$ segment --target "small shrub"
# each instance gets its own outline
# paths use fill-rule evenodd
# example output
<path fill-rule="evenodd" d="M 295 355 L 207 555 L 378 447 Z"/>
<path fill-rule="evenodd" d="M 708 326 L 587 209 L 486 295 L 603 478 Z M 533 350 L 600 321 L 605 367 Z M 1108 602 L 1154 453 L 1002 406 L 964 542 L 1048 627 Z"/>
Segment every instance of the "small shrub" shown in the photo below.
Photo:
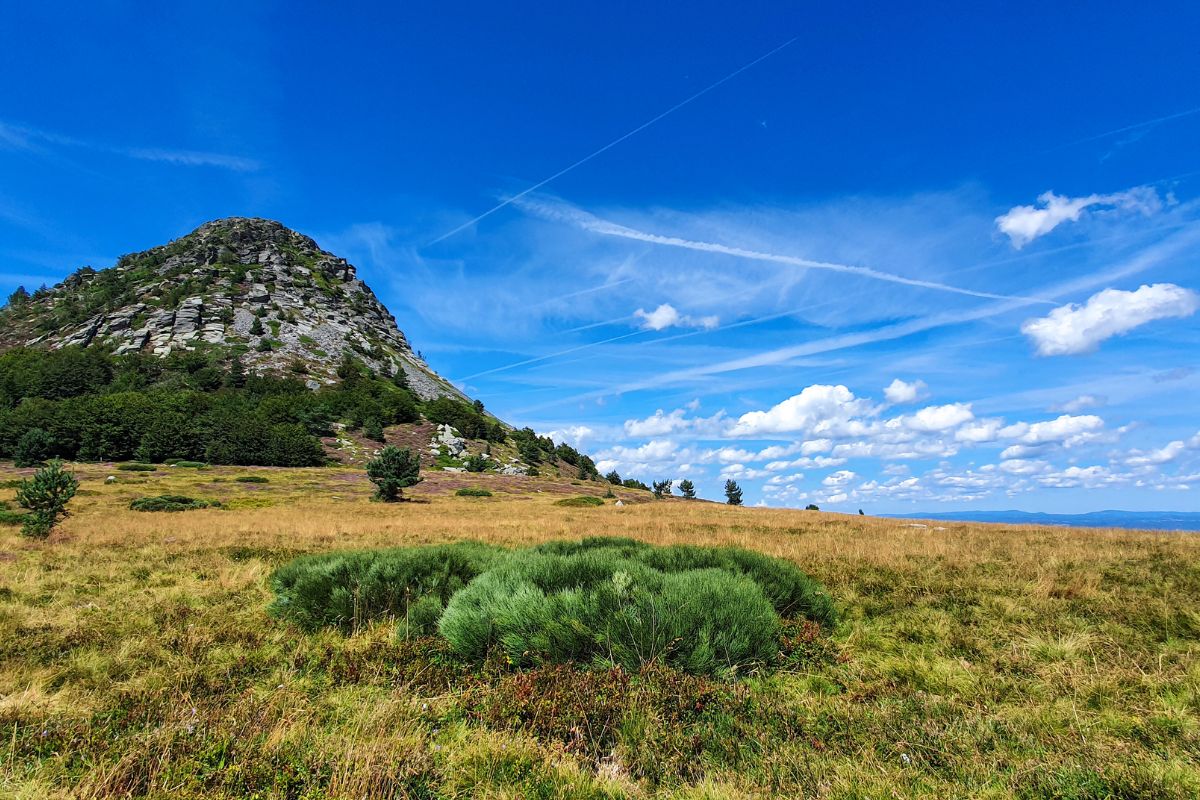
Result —
<path fill-rule="evenodd" d="M 417 484 L 422 480 L 419 475 L 419 458 L 410 450 L 388 445 L 384 447 L 378 456 L 367 463 L 368 478 L 377 486 L 375 498 L 385 502 L 395 502 L 401 495 L 403 489 Z"/>
<path fill-rule="evenodd" d="M 257 475 L 245 475 L 243 476 L 238 476 L 233 479 L 237 482 L 244 483 L 265 484 L 270 482 L 268 477 Z"/>
<path fill-rule="evenodd" d="M 133 500 L 130 504 L 131 510 L 147 512 L 176 512 L 214 507 L 220 507 L 220 501 L 192 498 L 187 496 L 166 494 L 158 496 L 144 497 Z"/>
<path fill-rule="evenodd" d="M 40 469 L 29 479 L 23 480 L 17 489 L 16 498 L 19 505 L 29 510 L 22 518 L 22 534 L 32 538 L 46 538 L 62 516 L 66 515 L 66 505 L 78 490 L 78 479 L 64 469 L 61 461 L 53 460 L 46 466 Z"/>
<path fill-rule="evenodd" d="M 480 454 L 472 454 L 463 461 L 463 465 L 468 472 L 477 473 L 482 473 L 490 466 L 490 462 L 488 458 Z"/>
<path fill-rule="evenodd" d="M 310 631 L 327 626 L 354 631 L 369 621 L 404 618 L 411 604 L 427 596 L 436 596 L 444 606 L 451 597 L 486 569 L 503 553 L 502 549 L 478 543 L 457 544 L 369 551 L 347 551 L 301 557 L 279 568 L 270 578 L 276 597 L 270 612 Z"/>
<path fill-rule="evenodd" d="M 603 506 L 604 502 L 602 498 L 588 495 L 574 497 L 561 499 L 555 502 L 554 505 L 568 507 L 588 507 Z"/>
<path fill-rule="evenodd" d="M 156 471 L 157 467 L 155 465 L 146 463 L 127 463 L 123 464 L 119 464 L 116 468 L 121 471 L 142 472 L 151 472 Z"/>
<path fill-rule="evenodd" d="M 204 462 L 185 460 L 172 462 L 172 467 L 183 468 L 200 469 L 207 468 L 208 464 Z"/>
<path fill-rule="evenodd" d="M 664 573 L 609 549 L 563 555 L 525 551 L 499 563 L 452 598 L 438 626 L 458 654 L 482 661 L 493 648 L 499 648 L 512 664 L 524 667 L 573 661 L 616 664 L 632 671 L 658 660 L 692 674 L 734 674 L 778 660 L 779 617 L 756 584 L 748 578 L 717 569 Z"/>
<path fill-rule="evenodd" d="M 510 665 L 526 667 L 569 662 L 635 671 L 658 662 L 695 675 L 736 675 L 762 668 L 802 664 L 821 652 L 814 642 L 821 626 L 833 622 L 832 605 L 821 587 L 790 563 L 738 548 L 656 547 L 624 538 L 593 538 L 575 542 L 557 542 L 515 551 L 475 543 L 305 556 L 281 567 L 270 578 L 276 597 L 270 611 L 311 631 L 327 625 L 351 632 L 376 619 L 397 621 L 397 636 L 408 638 L 440 633 L 459 657 L 481 662 L 500 655 Z"/>
<path fill-rule="evenodd" d="M 386 441 L 385 433 L 381 421 L 375 418 L 370 418 L 363 425 L 363 434 L 365 438 L 381 443 Z"/>
<path fill-rule="evenodd" d="M 477 487 L 464 487 L 459 489 L 454 493 L 458 496 L 469 497 L 489 497 L 494 496 L 492 492 L 486 489 Z"/>

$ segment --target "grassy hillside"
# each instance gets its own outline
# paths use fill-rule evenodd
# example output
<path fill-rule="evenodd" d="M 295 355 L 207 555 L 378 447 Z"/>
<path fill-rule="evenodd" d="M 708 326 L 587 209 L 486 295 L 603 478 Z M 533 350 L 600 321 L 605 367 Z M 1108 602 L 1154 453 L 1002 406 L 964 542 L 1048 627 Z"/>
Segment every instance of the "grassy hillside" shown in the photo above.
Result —
<path fill-rule="evenodd" d="M 562 506 L 558 499 L 605 492 L 606 485 L 514 476 L 432 473 L 399 505 L 369 503 L 371 488 L 360 471 L 346 468 L 168 468 L 136 473 L 83 464 L 73 514 L 45 544 L 23 540 L 15 527 L 0 527 L 0 797 L 308 798 L 595 797 L 1194 797 L 1200 793 L 1200 541 L 1191 535 L 929 523 L 723 506 L 700 502 L 650 501 L 647 492 L 616 489 L 626 506 Z M 397 639 L 389 623 L 346 636 L 334 630 L 308 634 L 267 615 L 270 571 L 302 552 L 474 539 L 511 546 L 607 533 L 651 542 L 736 545 L 792 560 L 830 589 L 840 614 L 835 631 L 794 630 L 788 669 L 736 682 L 709 680 L 652 667 L 637 674 L 552 667 L 515 672 L 502 663 L 464 666 L 436 639 Z M 221 501 L 221 507 L 167 514 L 131 511 L 130 500 L 165 493 Z M 456 496 L 458 488 L 487 486 L 493 497 Z M 26 473 L 5 466 L 0 481 Z"/>

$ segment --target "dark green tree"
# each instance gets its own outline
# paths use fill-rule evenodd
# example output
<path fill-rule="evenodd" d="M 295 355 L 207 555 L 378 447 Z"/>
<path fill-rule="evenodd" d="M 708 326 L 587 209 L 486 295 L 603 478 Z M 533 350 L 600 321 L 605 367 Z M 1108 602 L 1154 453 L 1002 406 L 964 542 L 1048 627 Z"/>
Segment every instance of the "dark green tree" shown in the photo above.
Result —
<path fill-rule="evenodd" d="M 661 481 L 653 481 L 653 493 L 656 498 L 661 499 L 665 496 L 670 496 L 673 482 L 672 480 L 663 480 Z"/>
<path fill-rule="evenodd" d="M 264 333 L 264 327 L 261 321 L 257 316 L 253 320 L 249 330 L 250 335 L 255 336 L 262 336 Z"/>
<path fill-rule="evenodd" d="M 679 485 L 680 493 L 684 499 L 696 499 L 696 494 L 694 484 L 688 479 L 683 479 Z"/>
<path fill-rule="evenodd" d="M 484 472 L 489 465 L 489 459 L 480 454 L 472 454 L 464 460 L 463 464 L 468 472 L 479 473 Z"/>
<path fill-rule="evenodd" d="M 806 510 L 811 511 L 820 511 L 819 507 L 815 504 L 809 504 L 806 506 Z"/>
<path fill-rule="evenodd" d="M 229 369 L 224 378 L 224 385 L 228 388 L 238 389 L 244 387 L 246 382 L 246 375 L 245 368 L 240 356 L 235 356 L 230 363 Z"/>
<path fill-rule="evenodd" d="M 7 303 L 10 306 L 18 306 L 23 305 L 29 301 L 30 296 L 24 286 L 18 286 L 18 288 L 9 295 Z"/>
<path fill-rule="evenodd" d="M 622 485 L 622 480 L 620 475 L 615 469 L 605 475 L 605 479 L 611 484 L 618 486 Z"/>
<path fill-rule="evenodd" d="M 368 439 L 379 442 L 385 442 L 385 436 L 383 426 L 379 419 L 375 417 L 368 418 L 363 426 L 363 435 Z"/>
<path fill-rule="evenodd" d="M 29 510 L 23 522 L 22 534 L 34 538 L 46 538 L 62 516 L 66 515 L 66 506 L 78 489 L 78 480 L 63 468 L 61 460 L 53 460 L 48 465 L 37 471 L 31 479 L 23 480 L 17 488 L 16 497 L 18 504 Z"/>
<path fill-rule="evenodd" d="M 35 427 L 27 430 L 20 436 L 14 449 L 14 465 L 18 467 L 29 467 L 41 464 L 50 456 L 54 446 L 53 437 L 46 431 L 41 428 Z"/>
<path fill-rule="evenodd" d="M 409 448 L 402 449 L 390 445 L 383 448 L 378 456 L 367 463 L 368 478 L 377 485 L 376 499 L 386 502 L 395 502 L 400 498 L 403 489 L 417 484 L 422 480 L 419 475 L 419 459 Z"/>
<path fill-rule="evenodd" d="M 725 483 L 724 491 L 729 505 L 739 506 L 743 504 L 742 491 L 736 481 L 732 479 L 728 479 Z"/>

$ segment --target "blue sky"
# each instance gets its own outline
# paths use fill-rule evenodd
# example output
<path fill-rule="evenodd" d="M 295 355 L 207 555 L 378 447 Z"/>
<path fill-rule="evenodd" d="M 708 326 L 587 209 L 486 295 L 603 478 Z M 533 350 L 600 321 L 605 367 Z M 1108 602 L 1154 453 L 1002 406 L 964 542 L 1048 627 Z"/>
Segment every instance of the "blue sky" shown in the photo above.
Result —
<path fill-rule="evenodd" d="M 353 261 L 430 363 L 506 420 L 569 440 L 627 477 L 694 479 L 703 496 L 718 498 L 726 476 L 742 483 L 748 502 L 873 512 L 1001 508 L 1071 512 L 1107 508 L 1196 510 L 1200 479 L 1200 267 L 1200 11 L 1192 4 L 1090 4 L 1086 13 L 1040 4 L 971 4 L 969 13 L 934 4 L 781 8 L 782 4 L 444 4 L 436 9 L 357 4 L 351 13 L 318 4 L 196 4 L 190 11 L 148 3 L 99 3 L 10 7 L 0 43 L 0 288 L 55 282 L 80 265 L 110 266 L 120 254 L 166 242 L 217 216 L 252 215 L 278 219 Z"/>

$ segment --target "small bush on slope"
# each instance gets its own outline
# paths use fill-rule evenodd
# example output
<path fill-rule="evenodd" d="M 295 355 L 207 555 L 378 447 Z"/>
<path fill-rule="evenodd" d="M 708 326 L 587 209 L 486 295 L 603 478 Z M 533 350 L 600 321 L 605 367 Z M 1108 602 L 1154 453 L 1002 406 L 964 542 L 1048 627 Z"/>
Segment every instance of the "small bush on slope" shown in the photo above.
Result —
<path fill-rule="evenodd" d="M 452 598 L 439 623 L 439 630 L 458 654 L 481 661 L 496 646 L 517 666 L 569 662 L 618 664 L 629 670 L 660 660 L 691 674 L 729 674 L 772 663 L 778 656 L 779 619 L 759 587 L 750 579 L 717 569 L 664 573 L 610 551 L 599 550 L 572 555 L 553 555 L 528 552 L 515 554 L 484 574 Z"/>
<path fill-rule="evenodd" d="M 561 499 L 555 502 L 554 505 L 568 507 L 592 507 L 605 505 L 602 498 L 588 495 L 574 497 Z"/>
<path fill-rule="evenodd" d="M 489 490 L 477 487 L 464 487 L 459 489 L 454 493 L 458 496 L 471 497 L 490 497 L 494 494 Z"/>
<path fill-rule="evenodd" d="M 425 597 L 436 597 L 444 607 L 453 595 L 493 563 L 504 551 L 496 547 L 475 543 L 367 551 L 347 551 L 301 557 L 277 569 L 270 579 L 276 596 L 271 612 L 310 631 L 327 626 L 352 631 L 373 620 L 405 618 L 410 606 Z M 428 612 L 428 604 L 421 611 Z"/>
<path fill-rule="evenodd" d="M 130 508 L 135 511 L 154 512 L 176 512 L 220 506 L 220 501 L 199 499 L 181 495 L 169 495 L 164 495 L 138 498 L 130 503 Z"/>
<path fill-rule="evenodd" d="M 599 551 L 613 551 L 665 573 L 704 569 L 720 569 L 747 577 L 757 584 L 776 611 L 784 618 L 807 618 L 827 627 L 832 626 L 836 620 L 832 602 L 822 586 L 790 562 L 740 548 L 700 547 L 682 545 L 658 547 L 624 537 L 589 537 L 577 542 L 564 541 L 547 543 L 536 548 L 538 552 L 566 555 Z"/>
<path fill-rule="evenodd" d="M 694 674 L 732 674 L 778 663 L 782 619 L 809 617 L 826 625 L 833 621 L 831 606 L 821 587 L 789 563 L 733 548 L 656 548 L 628 539 L 596 538 L 513 551 L 473 543 L 389 550 L 336 553 L 303 557 L 278 569 L 271 579 L 277 596 L 272 612 L 312 631 L 326 625 L 354 631 L 371 620 L 397 619 L 401 637 L 440 632 L 458 655 L 477 661 L 499 651 L 515 666 L 575 662 L 616 665 L 633 670 L 658 661 Z"/>

